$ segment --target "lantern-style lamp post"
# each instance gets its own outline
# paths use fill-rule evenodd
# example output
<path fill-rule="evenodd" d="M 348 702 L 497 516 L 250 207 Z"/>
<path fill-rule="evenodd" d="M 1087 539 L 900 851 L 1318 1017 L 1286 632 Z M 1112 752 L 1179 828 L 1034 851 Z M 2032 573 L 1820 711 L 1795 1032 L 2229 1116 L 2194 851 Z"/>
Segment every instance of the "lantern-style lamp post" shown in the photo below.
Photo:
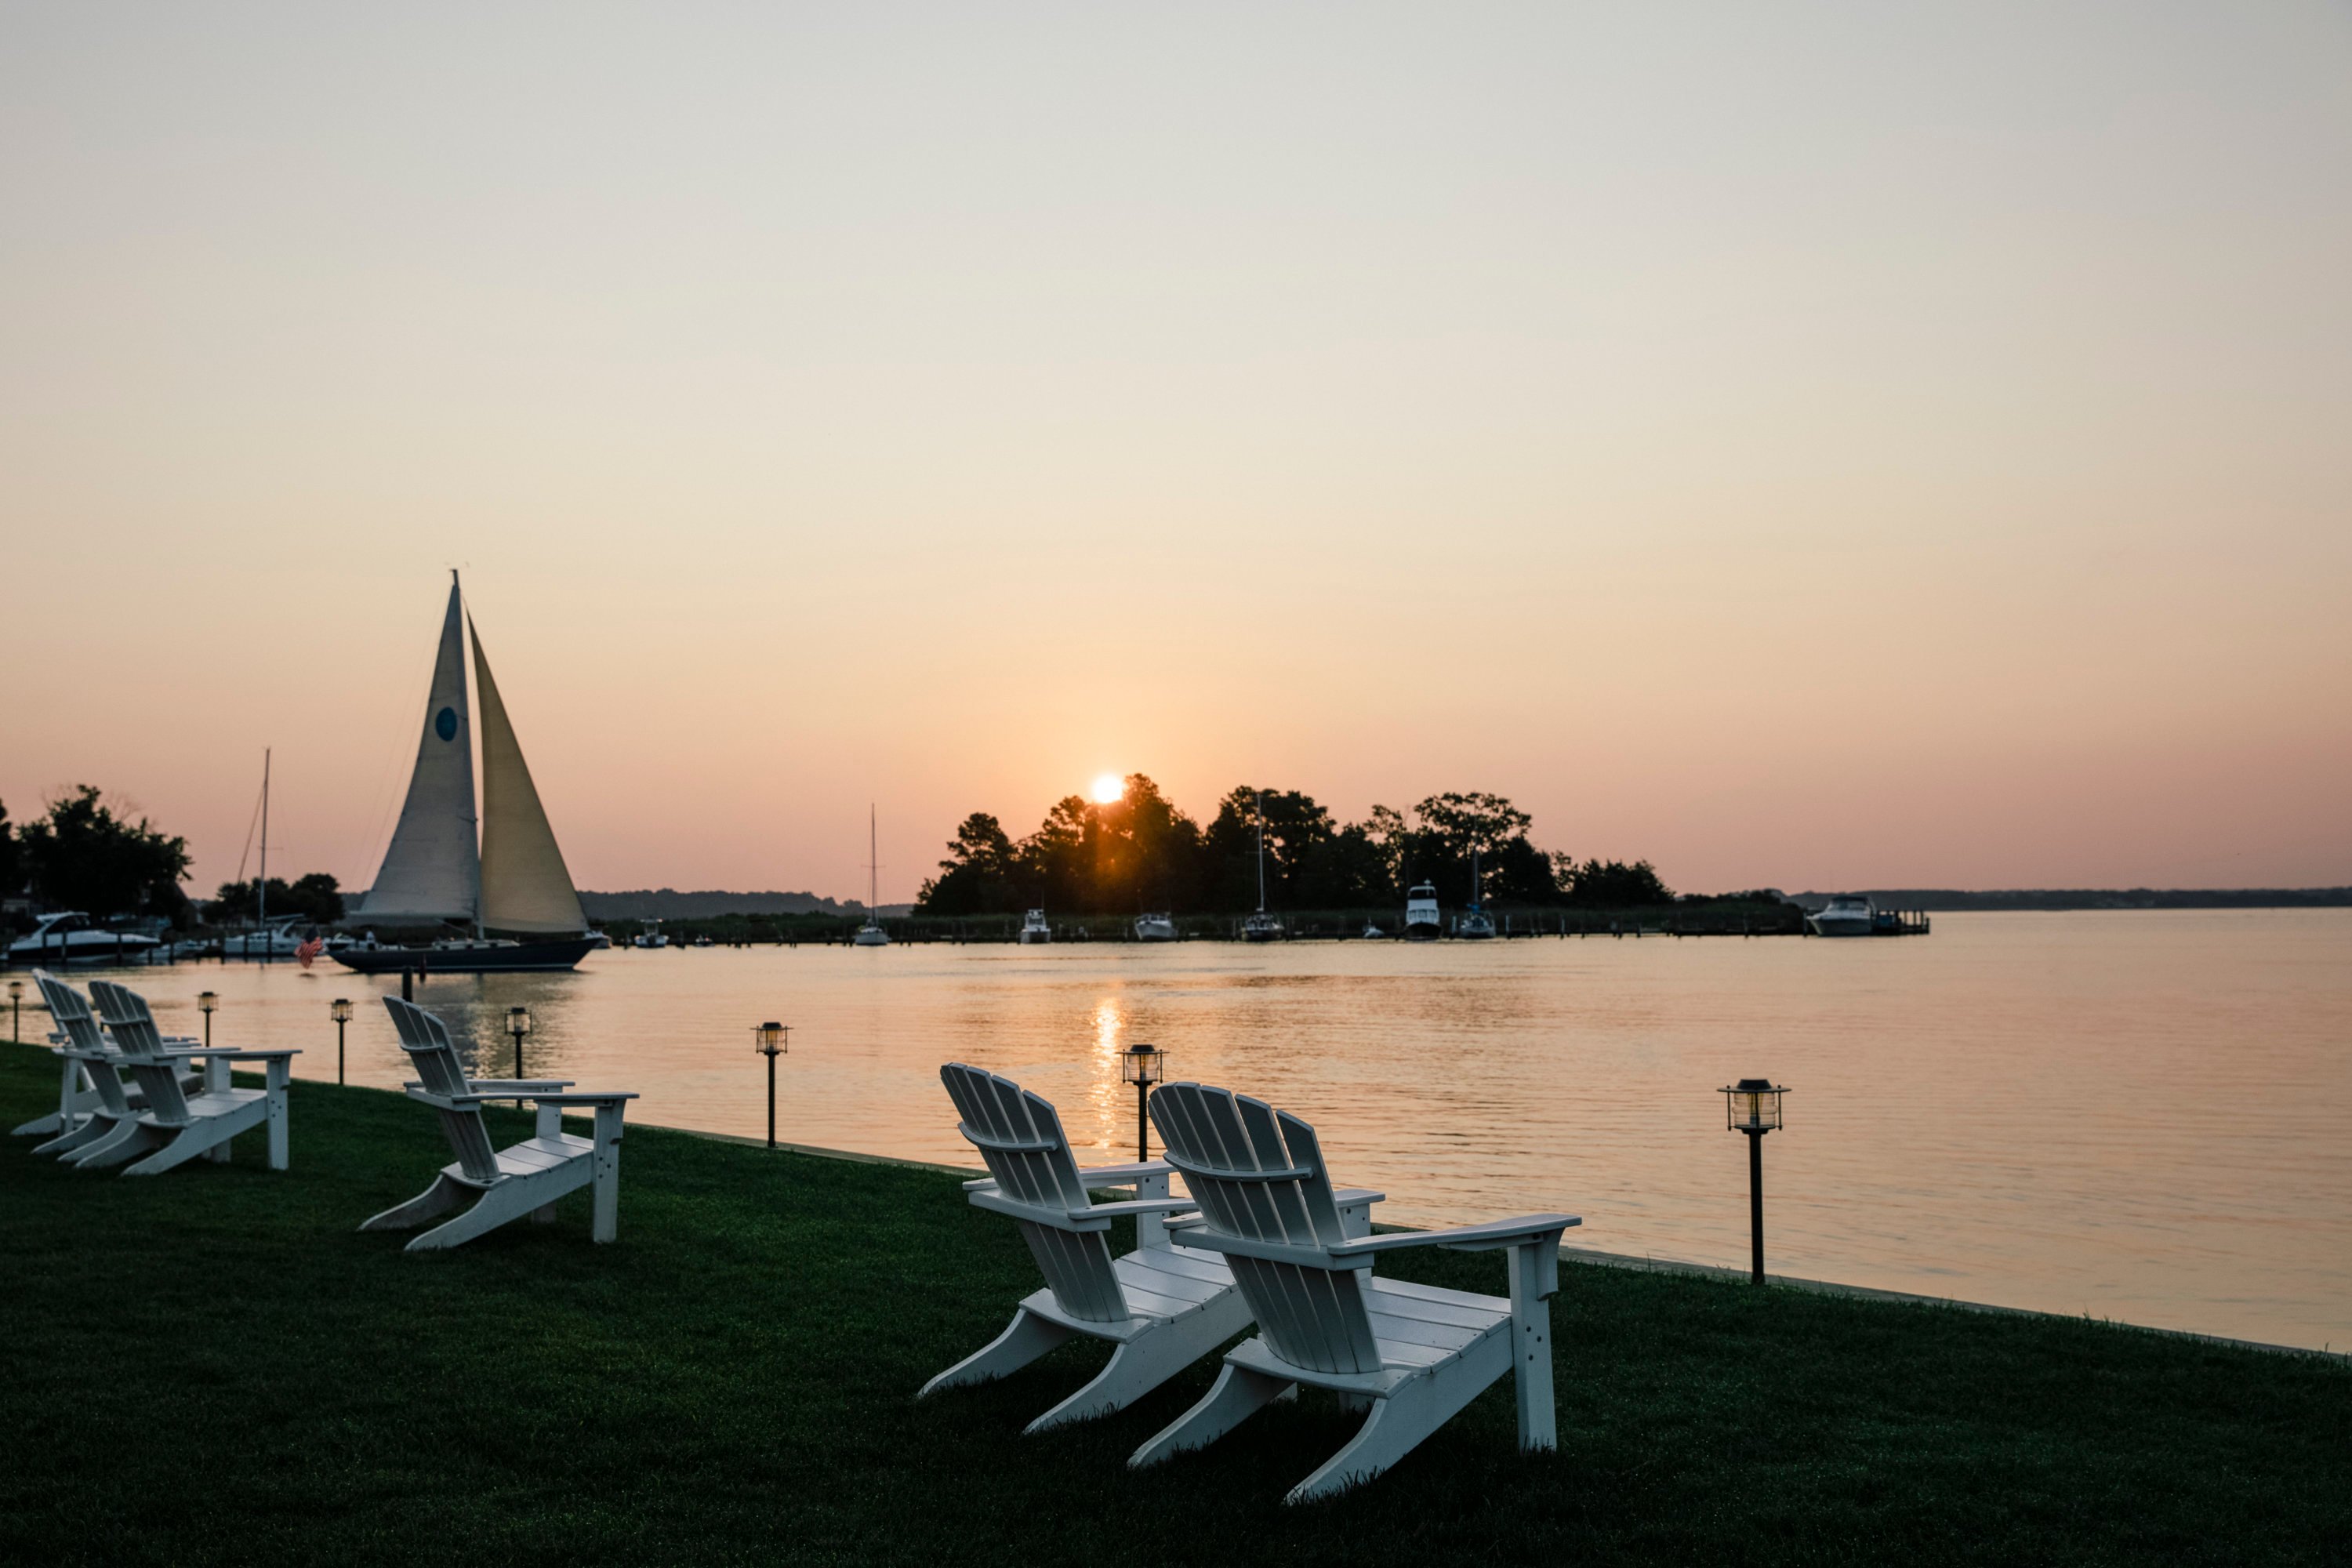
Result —
<path fill-rule="evenodd" d="M 1788 1091 L 1785 1086 L 1776 1086 L 1766 1079 L 1744 1079 L 1720 1091 L 1726 1095 L 1727 1129 L 1746 1134 L 1749 1142 L 1750 1199 L 1753 1282 L 1761 1286 L 1765 1281 L 1760 1148 L 1762 1136 L 1783 1125 L 1781 1098 Z"/>
<path fill-rule="evenodd" d="M 348 998 L 336 998 L 331 1005 L 331 1016 L 338 1028 L 338 1084 L 343 1084 L 345 1080 L 345 1033 L 347 1025 L 352 1016 L 352 1005 Z"/>
<path fill-rule="evenodd" d="M 20 1023 L 20 1007 L 23 992 L 23 984 L 21 980 L 10 979 L 7 988 L 11 1006 L 12 1019 L 12 1042 L 21 1044 Z"/>
<path fill-rule="evenodd" d="M 522 1039 L 531 1029 L 531 1016 L 527 1006 L 516 1005 L 508 1008 L 506 1025 L 514 1045 L 514 1077 L 519 1080 L 523 1077 L 522 1058 Z"/>
<path fill-rule="evenodd" d="M 775 1090 L 776 1087 L 776 1059 L 779 1055 L 788 1053 L 790 1027 L 775 1021 L 769 1021 L 754 1026 L 755 1051 L 767 1058 L 767 1146 L 772 1150 L 776 1147 Z"/>
<path fill-rule="evenodd" d="M 207 990 L 199 993 L 197 1005 L 204 1016 L 205 1045 L 209 1049 L 212 1016 L 217 1008 L 219 999 L 215 992 Z"/>
<path fill-rule="evenodd" d="M 1148 1103 L 1151 1088 L 1164 1079 L 1166 1054 L 1150 1043 L 1138 1043 L 1122 1053 L 1122 1080 L 1135 1086 L 1138 1093 L 1138 1162 L 1148 1160 L 1149 1128 Z"/>

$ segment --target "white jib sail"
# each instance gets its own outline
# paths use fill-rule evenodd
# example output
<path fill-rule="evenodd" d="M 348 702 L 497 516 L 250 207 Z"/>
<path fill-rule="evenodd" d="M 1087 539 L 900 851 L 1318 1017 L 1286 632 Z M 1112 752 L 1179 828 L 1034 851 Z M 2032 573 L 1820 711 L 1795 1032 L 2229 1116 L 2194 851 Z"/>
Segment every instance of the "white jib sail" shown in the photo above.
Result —
<path fill-rule="evenodd" d="M 483 822 L 480 854 L 481 923 L 486 930 L 521 933 L 578 933 L 585 929 L 584 914 L 494 681 L 478 633 L 467 620 L 473 637 L 476 684 L 482 714 Z"/>
<path fill-rule="evenodd" d="M 454 578 L 427 703 L 422 738 L 405 801 L 382 865 L 360 912 L 365 919 L 475 920 L 480 902 L 480 876 L 459 592 Z"/>

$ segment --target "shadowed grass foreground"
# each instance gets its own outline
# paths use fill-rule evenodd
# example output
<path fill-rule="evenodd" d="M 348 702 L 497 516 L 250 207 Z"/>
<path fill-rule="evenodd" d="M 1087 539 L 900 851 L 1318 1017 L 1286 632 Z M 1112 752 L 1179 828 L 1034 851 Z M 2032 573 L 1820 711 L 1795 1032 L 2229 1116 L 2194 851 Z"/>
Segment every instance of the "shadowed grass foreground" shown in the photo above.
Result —
<path fill-rule="evenodd" d="M 591 1247 L 586 1193 L 564 1200 L 557 1225 L 518 1224 L 451 1254 L 404 1257 L 402 1237 L 355 1234 L 361 1218 L 416 1194 L 448 1156 L 430 1111 L 392 1095 L 297 1082 L 292 1092 L 293 1171 L 269 1174 L 250 1133 L 232 1162 L 143 1180 L 64 1169 L 12 1139 L 0 1149 L 0 1553 L 7 1563 L 877 1562 L 1144 1564 L 1488 1561 L 2339 1561 L 2352 1524 L 2352 1375 L 2341 1363 L 2200 1344 L 2098 1325 L 1858 1300 L 1568 1265 L 1554 1305 L 1561 1450 L 1520 1457 L 1507 1379 L 1379 1482 L 1330 1504 L 1284 1510 L 1280 1496 L 1342 1442 L 1355 1423 L 1321 1396 L 1272 1407 L 1205 1452 L 1131 1475 L 1124 1457 L 1206 1390 L 1213 1359 L 1120 1416 L 1026 1440 L 1019 1426 L 1091 1375 L 1107 1351 L 1072 1345 L 1010 1381 L 914 1402 L 923 1381 L 997 1333 L 1036 1279 L 1012 1222 L 970 1209 L 948 1175 L 791 1155 L 644 1129 L 625 1142 L 620 1242 Z M 0 1045 L 0 1127 L 54 1108 L 51 1058 Z M 1502 1254 L 1384 1257 L 1382 1273 L 1502 1294 Z"/>

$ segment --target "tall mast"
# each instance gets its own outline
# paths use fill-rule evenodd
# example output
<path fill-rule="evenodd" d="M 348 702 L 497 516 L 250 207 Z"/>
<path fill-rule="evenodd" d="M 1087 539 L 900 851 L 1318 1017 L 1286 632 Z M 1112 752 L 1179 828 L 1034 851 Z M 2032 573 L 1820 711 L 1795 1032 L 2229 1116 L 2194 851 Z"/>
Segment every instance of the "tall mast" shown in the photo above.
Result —
<path fill-rule="evenodd" d="M 1254 814 L 1256 817 L 1256 850 L 1257 912 L 1263 915 L 1265 911 L 1265 900 L 1263 859 L 1264 845 L 1264 824 L 1262 807 L 1262 796 L 1258 792 L 1253 791 Z"/>
<path fill-rule="evenodd" d="M 266 931 L 267 910 L 267 866 L 271 750 L 265 747 L 265 774 L 262 794 L 260 835 L 260 868 L 257 883 L 257 921 Z"/>
<path fill-rule="evenodd" d="M 878 840 L 875 803 L 869 802 L 869 923 L 878 923 Z"/>

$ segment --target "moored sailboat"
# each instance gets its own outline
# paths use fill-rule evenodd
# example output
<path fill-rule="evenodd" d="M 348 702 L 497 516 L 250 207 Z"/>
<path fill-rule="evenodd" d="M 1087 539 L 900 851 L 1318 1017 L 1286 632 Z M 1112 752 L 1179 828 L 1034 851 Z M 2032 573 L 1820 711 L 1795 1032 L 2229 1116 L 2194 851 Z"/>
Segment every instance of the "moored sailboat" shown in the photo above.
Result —
<path fill-rule="evenodd" d="M 420 946 L 360 945 L 331 955 L 358 972 L 469 973 L 569 970 L 600 942 L 593 936 L 454 574 L 419 748 L 403 809 L 373 884 L 352 921 L 375 925 L 444 922 L 466 932 Z M 481 719 L 481 811 L 476 812 L 471 711 L 466 682 L 468 637 Z"/>

